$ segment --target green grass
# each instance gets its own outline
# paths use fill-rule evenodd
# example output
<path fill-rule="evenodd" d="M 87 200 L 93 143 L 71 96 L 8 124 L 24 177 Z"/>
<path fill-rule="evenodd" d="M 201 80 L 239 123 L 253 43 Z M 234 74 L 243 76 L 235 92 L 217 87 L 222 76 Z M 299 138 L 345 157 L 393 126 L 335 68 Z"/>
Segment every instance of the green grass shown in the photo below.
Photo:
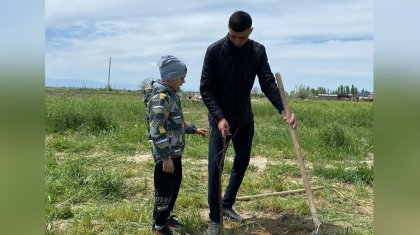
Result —
<path fill-rule="evenodd" d="M 352 169 L 346 169 L 342 164 L 332 168 L 328 168 L 321 165 L 315 165 L 313 173 L 315 175 L 323 177 L 327 179 L 336 179 L 346 183 L 352 183 L 361 182 L 366 184 L 373 185 L 373 181 L 374 177 L 373 173 L 373 169 L 363 165 L 358 166 Z"/>
<path fill-rule="evenodd" d="M 153 174 L 154 164 L 149 152 L 146 130 L 145 109 L 139 93 L 114 90 L 109 92 L 89 89 L 48 89 L 46 93 L 45 148 L 46 158 L 45 179 L 46 189 L 45 194 L 46 234 L 151 234 L 153 202 Z M 302 152 L 305 158 L 312 186 L 325 186 L 322 190 L 314 192 L 318 213 L 326 228 L 332 234 L 373 234 L 373 167 L 360 162 L 373 160 L 373 103 L 334 101 L 292 100 L 288 103 L 298 119 L 298 133 Z M 255 124 L 251 163 L 237 196 L 303 188 L 293 146 L 286 126 L 276 111 L 266 99 L 259 99 L 252 102 Z M 175 211 L 186 227 L 180 234 L 202 234 L 207 228 L 207 164 L 208 138 L 202 138 L 197 135 L 187 135 L 185 151 L 183 157 L 183 180 Z M 232 234 L 242 234 L 245 230 L 256 234 L 273 233 L 276 226 L 289 234 L 300 234 L 308 232 L 304 221 L 310 221 L 310 213 L 305 194 L 280 197 L 266 197 L 244 202 L 239 201 L 234 205 L 238 211 L 255 218 L 243 225 L 227 220 L 226 225 Z M 207 110 L 204 103 L 186 102 L 182 104 L 186 120 L 200 127 L 208 127 Z M 226 156 L 223 181 L 225 187 L 231 170 L 234 152 L 231 147 Z M 265 159 L 265 163 L 252 161 L 257 159 Z"/>

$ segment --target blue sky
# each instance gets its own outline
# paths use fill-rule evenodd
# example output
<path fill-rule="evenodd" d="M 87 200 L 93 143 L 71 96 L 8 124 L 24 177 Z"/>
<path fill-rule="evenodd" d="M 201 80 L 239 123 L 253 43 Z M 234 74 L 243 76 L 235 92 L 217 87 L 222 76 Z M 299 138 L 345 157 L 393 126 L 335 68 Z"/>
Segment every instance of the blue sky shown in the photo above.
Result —
<path fill-rule="evenodd" d="M 85 80 L 107 83 L 109 57 L 112 56 L 111 83 L 140 84 L 142 80 L 150 78 L 159 79 L 159 71 L 156 63 L 162 55 L 172 54 L 184 61 L 188 67 L 186 82 L 183 86 L 183 90 L 198 90 L 203 60 L 206 49 L 210 44 L 225 36 L 228 30 L 227 26 L 229 17 L 234 11 L 241 10 L 249 12 L 253 19 L 254 30 L 250 38 L 265 45 L 272 72 L 281 72 L 285 88 L 289 91 L 302 84 L 315 88 L 321 86 L 334 90 L 340 85 L 355 85 L 360 89 L 373 90 L 373 0 L 326 0 L 274 1 L 269 0 L 253 1 L 206 1 L 155 1 L 115 0 L 92 1 L 76 0 L 72 1 L 56 0 L 46 0 L 45 63 L 46 79 Z"/>

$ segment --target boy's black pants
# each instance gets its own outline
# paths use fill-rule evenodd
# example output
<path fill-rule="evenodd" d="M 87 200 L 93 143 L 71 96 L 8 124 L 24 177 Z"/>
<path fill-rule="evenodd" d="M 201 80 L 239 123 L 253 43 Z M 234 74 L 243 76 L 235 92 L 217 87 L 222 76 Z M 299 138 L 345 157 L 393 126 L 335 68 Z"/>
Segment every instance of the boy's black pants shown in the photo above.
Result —
<path fill-rule="evenodd" d="M 157 226 L 165 226 L 166 221 L 174 207 L 177 198 L 181 183 L 182 179 L 182 170 L 181 157 L 176 157 L 178 158 L 173 158 L 174 170 L 173 174 L 169 173 L 163 172 L 163 164 L 162 162 L 155 164 L 154 177 L 155 199 L 154 209 L 153 214 L 153 218 Z"/>

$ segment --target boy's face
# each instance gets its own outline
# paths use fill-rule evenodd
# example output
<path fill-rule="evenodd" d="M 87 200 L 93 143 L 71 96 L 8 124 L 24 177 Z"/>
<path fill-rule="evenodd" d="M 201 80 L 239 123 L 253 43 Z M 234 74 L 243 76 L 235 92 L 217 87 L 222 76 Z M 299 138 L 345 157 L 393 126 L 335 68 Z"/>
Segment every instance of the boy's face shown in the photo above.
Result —
<path fill-rule="evenodd" d="M 180 89 L 180 88 L 185 81 L 185 77 L 183 77 L 173 80 L 171 80 L 166 82 L 168 86 L 174 90 L 175 91 L 179 91 Z"/>

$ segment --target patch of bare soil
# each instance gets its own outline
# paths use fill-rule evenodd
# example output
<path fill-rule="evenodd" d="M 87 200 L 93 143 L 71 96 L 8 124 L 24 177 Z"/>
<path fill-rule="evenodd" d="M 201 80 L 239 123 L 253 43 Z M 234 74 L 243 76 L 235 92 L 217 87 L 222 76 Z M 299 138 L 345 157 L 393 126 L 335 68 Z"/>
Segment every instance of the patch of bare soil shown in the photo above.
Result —
<path fill-rule="evenodd" d="M 373 168 L 374 164 L 374 161 L 372 160 L 368 160 L 364 161 L 361 161 L 358 163 L 365 164 L 370 168 Z"/>
<path fill-rule="evenodd" d="M 137 155 L 136 155 L 132 157 L 127 157 L 127 161 L 129 161 L 137 163 L 141 163 L 147 161 L 151 159 L 153 159 L 151 155 L 149 154 L 139 154 Z"/>
<path fill-rule="evenodd" d="M 46 231 L 50 232 L 53 231 L 62 231 L 66 230 L 66 229 L 70 223 L 72 223 L 73 220 L 71 219 L 67 220 L 60 220 L 49 222 L 46 227 Z"/>
<path fill-rule="evenodd" d="M 224 221 L 224 230 L 225 234 L 234 235 L 250 234 L 257 235 L 282 235 L 286 234 L 291 235 L 306 235 L 311 233 L 314 229 L 312 218 L 308 217 L 304 218 L 299 216 L 287 213 L 279 214 L 272 214 L 256 215 L 258 212 L 250 212 L 240 211 L 239 213 L 247 220 L 243 223 L 237 223 L 225 218 Z M 332 224 L 322 224 L 321 228 L 324 235 L 341 233 L 345 232 L 345 228 Z M 208 218 L 209 209 L 205 209 L 201 211 L 202 218 Z"/>
<path fill-rule="evenodd" d="M 206 165 L 207 167 L 208 161 L 207 159 L 196 159 L 185 157 L 184 158 L 183 156 L 182 161 L 186 163 L 190 163 L 196 165 Z"/>
<path fill-rule="evenodd" d="M 260 156 L 254 156 L 256 157 L 251 157 L 250 162 L 250 164 L 257 167 L 258 168 L 257 172 L 261 172 L 265 170 L 267 166 L 268 161 L 267 158 Z"/>

